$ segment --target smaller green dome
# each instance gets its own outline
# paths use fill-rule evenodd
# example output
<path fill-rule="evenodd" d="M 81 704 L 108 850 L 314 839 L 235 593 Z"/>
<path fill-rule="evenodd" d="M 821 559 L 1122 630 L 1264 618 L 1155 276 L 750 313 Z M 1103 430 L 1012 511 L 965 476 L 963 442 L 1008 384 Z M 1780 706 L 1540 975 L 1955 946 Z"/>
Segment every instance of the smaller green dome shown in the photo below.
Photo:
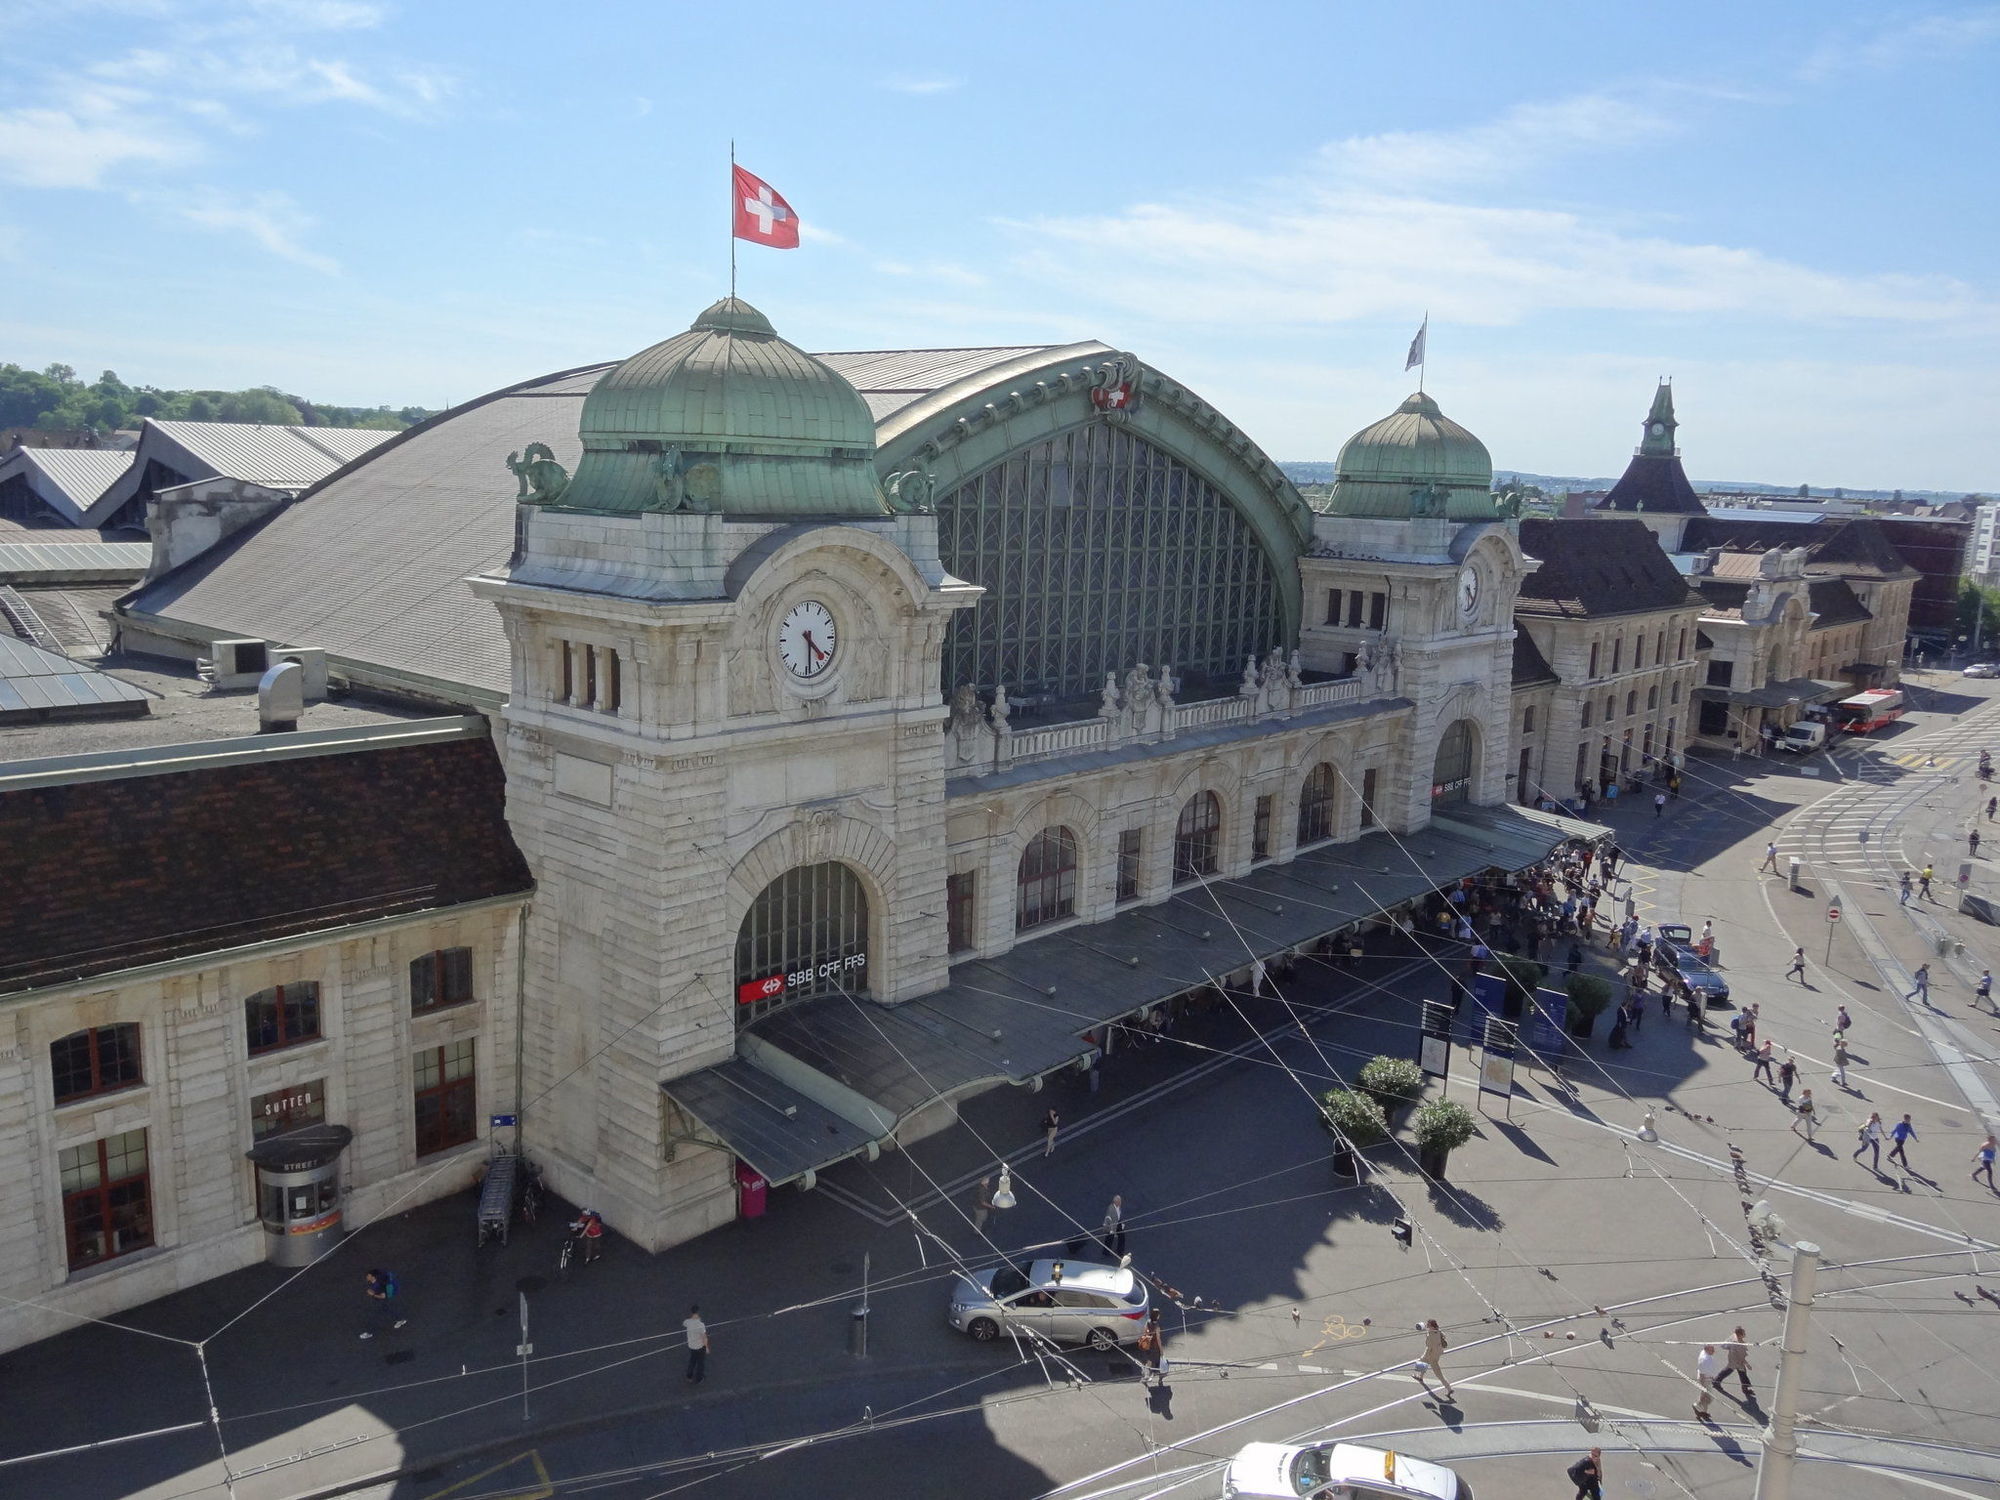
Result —
<path fill-rule="evenodd" d="M 1494 513 L 1491 458 L 1484 444 L 1469 431 L 1443 415 L 1436 402 L 1422 391 L 1410 395 L 1392 414 L 1355 434 L 1341 449 L 1336 466 L 1336 481 L 1327 508 L 1332 514 L 1403 519 L 1422 514 L 1438 514 L 1455 520 L 1491 519 Z"/>
<path fill-rule="evenodd" d="M 831 368 L 778 336 L 766 315 L 737 298 L 724 298 L 706 309 L 687 330 L 634 355 L 603 376 L 586 397 L 578 424 L 584 452 L 560 503 L 563 508 L 610 512 L 681 509 L 758 516 L 878 516 L 887 512 L 873 461 L 876 425 L 858 390 Z"/>

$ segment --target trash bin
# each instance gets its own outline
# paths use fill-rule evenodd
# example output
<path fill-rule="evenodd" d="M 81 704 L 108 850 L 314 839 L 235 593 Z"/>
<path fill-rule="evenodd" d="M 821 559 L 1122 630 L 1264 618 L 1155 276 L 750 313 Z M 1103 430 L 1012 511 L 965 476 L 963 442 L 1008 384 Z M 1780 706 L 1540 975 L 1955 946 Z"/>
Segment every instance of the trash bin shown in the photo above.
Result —
<path fill-rule="evenodd" d="M 762 1217 L 767 1210 L 768 1182 L 760 1173 L 746 1163 L 739 1160 L 735 1168 L 739 1199 L 739 1217 L 748 1219 Z"/>

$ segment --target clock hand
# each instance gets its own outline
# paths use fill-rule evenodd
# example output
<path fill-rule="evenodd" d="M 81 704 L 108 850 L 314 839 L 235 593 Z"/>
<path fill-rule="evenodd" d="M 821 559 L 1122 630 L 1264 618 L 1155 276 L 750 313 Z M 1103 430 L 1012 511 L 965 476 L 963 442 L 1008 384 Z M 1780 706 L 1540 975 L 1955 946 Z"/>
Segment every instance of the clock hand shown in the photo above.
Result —
<path fill-rule="evenodd" d="M 827 653 L 816 644 L 810 631 L 803 631 L 802 636 L 815 660 L 827 658 Z"/>

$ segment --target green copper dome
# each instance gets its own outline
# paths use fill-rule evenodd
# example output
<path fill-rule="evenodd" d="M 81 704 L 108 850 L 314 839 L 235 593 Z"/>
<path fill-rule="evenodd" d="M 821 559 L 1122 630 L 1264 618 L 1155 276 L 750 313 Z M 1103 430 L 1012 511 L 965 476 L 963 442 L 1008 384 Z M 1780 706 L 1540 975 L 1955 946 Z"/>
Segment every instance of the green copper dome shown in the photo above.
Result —
<path fill-rule="evenodd" d="M 585 452 L 558 503 L 565 509 L 611 512 L 658 510 L 716 511 L 747 516 L 878 516 L 887 512 L 874 465 L 875 425 L 855 387 L 832 369 L 781 338 L 761 311 L 730 297 L 705 310 L 688 330 L 632 356 L 600 379 L 584 402 L 578 428 Z"/>
<path fill-rule="evenodd" d="M 1487 448 L 1465 428 L 1443 416 L 1435 401 L 1421 391 L 1410 396 L 1388 417 L 1358 432 L 1341 448 L 1336 467 L 1336 481 L 1327 508 L 1334 515 L 1404 519 L 1420 515 L 1437 515 L 1459 520 L 1491 520 L 1496 510 L 1491 492 L 1492 466 Z"/>

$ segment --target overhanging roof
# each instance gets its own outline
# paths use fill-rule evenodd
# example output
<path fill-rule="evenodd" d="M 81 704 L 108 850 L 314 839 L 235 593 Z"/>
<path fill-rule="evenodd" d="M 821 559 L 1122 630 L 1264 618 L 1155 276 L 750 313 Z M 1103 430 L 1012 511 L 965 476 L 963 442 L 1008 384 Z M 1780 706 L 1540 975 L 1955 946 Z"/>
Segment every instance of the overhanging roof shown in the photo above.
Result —
<path fill-rule="evenodd" d="M 1706 685 L 1696 687 L 1693 694 L 1697 699 L 1725 702 L 1735 706 L 1758 707 L 1783 707 L 1792 704 L 1820 703 L 1846 696 L 1852 691 L 1852 684 L 1826 682 L 1805 677 L 1771 682 L 1755 689 L 1730 689 Z"/>
<path fill-rule="evenodd" d="M 1568 837 L 1598 838 L 1609 831 L 1597 824 L 1513 806 L 1458 806 L 1435 818 L 1429 829 L 1399 838 L 1385 833 L 1304 852 L 1289 863 L 1262 865 L 1240 879 L 1218 879 L 1184 888 L 1164 903 L 1128 909 L 1101 923 L 1068 927 L 999 955 L 958 964 L 942 990 L 892 1006 L 845 994 L 823 995 L 776 1012 L 748 1028 L 754 1036 L 902 1120 L 930 1104 L 996 1082 L 1025 1083 L 1089 1053 L 1082 1033 L 1376 915 L 1470 873 L 1533 864 Z M 664 1092 L 776 1185 L 842 1159 L 867 1146 L 871 1133 L 820 1107 L 744 1059 L 663 1082 Z"/>

